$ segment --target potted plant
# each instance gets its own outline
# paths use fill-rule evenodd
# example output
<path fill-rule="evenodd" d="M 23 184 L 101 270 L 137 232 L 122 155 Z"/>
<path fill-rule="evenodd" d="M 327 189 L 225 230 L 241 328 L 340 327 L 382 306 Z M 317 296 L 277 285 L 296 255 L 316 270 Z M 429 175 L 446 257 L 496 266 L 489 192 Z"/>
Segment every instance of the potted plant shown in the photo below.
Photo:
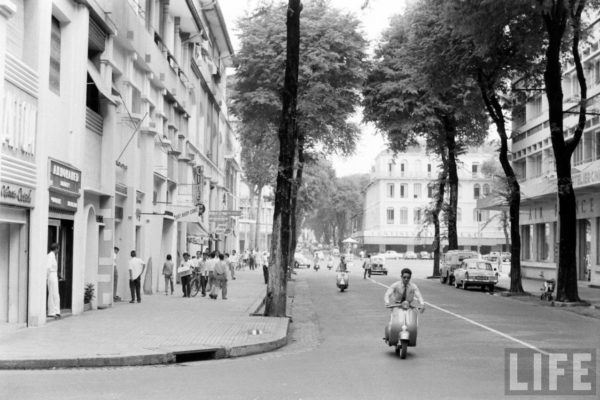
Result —
<path fill-rule="evenodd" d="M 84 310 L 90 310 L 91 308 L 91 301 L 95 296 L 95 288 L 93 283 L 88 283 L 85 285 L 84 296 Z"/>

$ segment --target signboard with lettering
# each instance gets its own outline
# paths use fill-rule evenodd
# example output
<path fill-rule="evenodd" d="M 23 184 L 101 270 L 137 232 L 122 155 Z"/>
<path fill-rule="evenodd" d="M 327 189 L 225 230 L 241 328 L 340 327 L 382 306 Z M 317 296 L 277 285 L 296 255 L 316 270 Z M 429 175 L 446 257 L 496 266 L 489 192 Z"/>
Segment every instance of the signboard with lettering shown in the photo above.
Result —
<path fill-rule="evenodd" d="M 81 184 L 81 171 L 58 161 L 50 159 L 50 187 L 53 188 L 69 192 L 79 195 Z"/>
<path fill-rule="evenodd" d="M 57 160 L 50 159 L 49 172 L 50 176 L 49 199 L 49 206 L 73 212 L 77 211 L 77 200 L 80 195 L 81 181 L 81 171 Z"/>
<path fill-rule="evenodd" d="M 0 202 L 4 204 L 8 204 L 20 206 L 25 207 L 33 207 L 33 201 L 34 197 L 35 189 L 30 188 L 23 186 L 11 183 L 2 182 L 0 192 Z"/>
<path fill-rule="evenodd" d="M 209 211 L 209 216 L 212 217 L 232 217 L 241 216 L 242 213 L 241 210 L 213 210 Z"/>

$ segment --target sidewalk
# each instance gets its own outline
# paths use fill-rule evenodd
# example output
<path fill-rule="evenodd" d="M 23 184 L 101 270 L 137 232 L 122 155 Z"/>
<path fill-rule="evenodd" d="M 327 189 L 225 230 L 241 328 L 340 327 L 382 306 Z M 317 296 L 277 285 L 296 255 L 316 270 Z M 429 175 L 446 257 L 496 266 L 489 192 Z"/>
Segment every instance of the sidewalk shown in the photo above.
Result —
<path fill-rule="evenodd" d="M 542 280 L 523 278 L 522 283 L 524 291 L 529 293 L 529 296 L 518 296 L 513 298 L 542 306 L 556 306 L 567 311 L 572 312 L 589 317 L 600 319 L 600 288 L 590 287 L 587 281 L 578 281 L 578 293 L 581 300 L 590 304 L 589 306 L 582 305 L 574 306 L 567 303 L 548 302 L 540 300 L 541 290 L 543 284 Z M 506 276 L 501 276 L 495 288 L 502 294 L 510 289 L 510 279 Z M 554 294 L 556 294 L 556 288 Z"/>
<path fill-rule="evenodd" d="M 236 271 L 236 279 L 228 282 L 228 300 L 213 300 L 200 294 L 192 298 L 183 298 L 180 285 L 176 286 L 174 295 L 165 296 L 163 292 L 142 296 L 142 302 L 131 304 L 127 301 L 116 303 L 112 308 L 89 311 L 79 315 L 48 322 L 44 327 L 23 329 L 0 336 L 0 369 L 21 368 L 59 368 L 145 365 L 171 363 L 183 360 L 234 357 L 269 351 L 284 346 L 287 342 L 289 319 L 258 316 L 251 316 L 260 306 L 266 290 L 261 270 L 250 271 Z"/>

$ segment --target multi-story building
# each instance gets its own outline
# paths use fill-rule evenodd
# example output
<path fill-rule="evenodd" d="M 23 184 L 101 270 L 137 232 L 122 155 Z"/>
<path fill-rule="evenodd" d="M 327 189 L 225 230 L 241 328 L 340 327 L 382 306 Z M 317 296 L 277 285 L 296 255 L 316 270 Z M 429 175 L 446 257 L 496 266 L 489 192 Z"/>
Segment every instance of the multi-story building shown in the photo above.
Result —
<path fill-rule="evenodd" d="M 521 262 L 524 277 L 555 279 L 559 240 L 557 200 L 557 182 L 554 155 L 550 138 L 547 100 L 545 94 L 539 93 L 529 101 L 513 109 L 512 163 L 521 185 L 521 203 L 520 228 L 522 249 Z M 600 121 L 597 104 L 600 99 L 600 52 L 599 43 L 596 39 L 581 53 L 588 87 L 588 115 L 583 135 L 571 158 L 573 185 L 577 202 L 577 268 L 579 280 L 589 280 L 596 285 L 600 284 Z M 573 136 L 578 117 L 579 88 L 574 64 L 567 64 L 563 71 L 564 121 L 564 136 L 566 141 Z M 597 23 L 593 29 L 598 29 Z"/>
<path fill-rule="evenodd" d="M 433 227 L 424 224 L 424 210 L 430 205 L 434 191 L 432 183 L 438 176 L 438 161 L 426 154 L 424 146 L 417 145 L 394 157 L 391 151 L 383 151 L 376 158 L 370 174 L 370 183 L 365 189 L 365 206 L 363 215 L 353 217 L 353 237 L 360 242 L 359 247 L 369 252 L 382 252 L 388 250 L 394 250 L 399 252 L 412 251 L 432 251 L 433 235 Z M 484 254 L 495 250 L 500 251 L 505 245 L 505 237 L 502 228 L 497 221 L 491 221 L 495 212 L 477 210 L 477 199 L 489 194 L 492 189 L 492 179 L 482 174 L 482 164 L 493 156 L 492 149 L 486 146 L 479 148 L 473 148 L 460 157 L 457 219 L 459 248 L 478 250 Z"/>
<path fill-rule="evenodd" d="M 256 249 L 270 252 L 273 223 L 274 204 L 268 199 L 272 198 L 272 191 L 270 188 L 262 190 L 262 198 L 260 202 L 260 213 L 257 213 L 258 200 L 257 196 L 251 197 L 247 183 L 242 183 L 240 193 L 240 203 L 241 217 L 238 222 L 239 232 L 239 247 L 241 251 Z"/>
<path fill-rule="evenodd" d="M 2 195 L 0 209 L 0 287 L 10 294 L 0 300 L 0 322 L 11 326 L 40 325 L 46 321 L 45 261 L 49 243 L 58 242 L 61 310 L 76 314 L 82 312 L 84 287 L 91 282 L 97 291 L 91 307 L 107 307 L 113 303 L 113 246 L 119 246 L 117 296 L 128 298 L 127 260 L 132 249 L 147 263 L 143 290 L 149 294 L 159 289 L 161 262 L 169 252 L 175 258 L 195 247 L 226 250 L 237 248 L 235 218 L 216 222 L 216 214 L 239 209 L 236 203 L 239 169 L 234 140 L 225 105 L 225 71 L 233 52 L 218 1 L 164 0 L 55 0 L 49 1 L 7 0 L 0 3 L 0 122 Z"/>

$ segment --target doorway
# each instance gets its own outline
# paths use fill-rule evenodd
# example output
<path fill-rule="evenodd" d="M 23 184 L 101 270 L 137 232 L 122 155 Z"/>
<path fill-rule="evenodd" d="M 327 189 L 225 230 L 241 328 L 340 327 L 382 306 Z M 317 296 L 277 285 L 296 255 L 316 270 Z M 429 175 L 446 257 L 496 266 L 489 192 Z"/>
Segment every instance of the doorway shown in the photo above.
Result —
<path fill-rule="evenodd" d="M 590 266 L 591 238 L 591 221 L 587 219 L 578 220 L 577 243 L 577 263 L 578 267 L 577 272 L 578 280 L 587 280 L 587 271 Z"/>
<path fill-rule="evenodd" d="M 72 301 L 73 258 L 73 221 L 61 219 L 49 219 L 48 226 L 48 237 L 47 250 L 53 242 L 59 245 L 57 257 L 59 282 L 60 310 L 71 310 Z"/>

